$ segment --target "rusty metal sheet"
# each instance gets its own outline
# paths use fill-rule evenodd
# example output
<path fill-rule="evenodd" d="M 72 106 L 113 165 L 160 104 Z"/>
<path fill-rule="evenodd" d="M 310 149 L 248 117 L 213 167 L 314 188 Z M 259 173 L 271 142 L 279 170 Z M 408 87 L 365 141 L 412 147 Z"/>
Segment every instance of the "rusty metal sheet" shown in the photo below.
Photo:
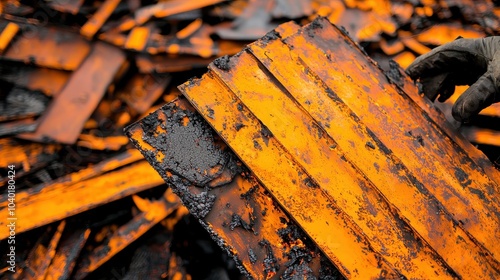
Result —
<path fill-rule="evenodd" d="M 163 107 L 140 122 L 127 128 L 127 134 L 165 180 L 181 198 L 192 214 L 197 216 L 203 225 L 226 251 L 235 258 L 243 273 L 256 279 L 278 275 L 299 276 L 303 268 L 303 275 L 313 275 L 318 278 L 322 271 L 334 271 L 324 255 L 317 250 L 291 218 L 276 204 L 258 181 L 248 171 L 242 170 L 241 163 L 235 161 L 235 157 L 220 140 L 214 139 L 213 133 L 188 104 L 185 100 L 179 99 Z M 208 163 L 217 164 L 217 160 L 211 159 L 215 154 L 225 159 L 224 170 L 212 167 Z M 185 143 L 186 147 L 178 151 L 174 148 L 170 149 L 175 143 Z M 301 254 L 295 257 L 295 250 L 299 250 Z M 189 165 L 202 163 L 189 169 Z M 163 139 L 157 142 L 156 137 Z"/>
<path fill-rule="evenodd" d="M 125 61 L 125 55 L 119 50 L 103 43 L 97 42 L 88 58 L 83 62 L 82 66 L 78 68 L 64 87 L 51 103 L 39 120 L 40 124 L 35 133 L 29 134 L 22 134 L 18 137 L 35 141 L 56 141 L 62 143 L 73 144 L 77 139 L 85 123 L 97 106 L 115 76 Z"/>
<path fill-rule="evenodd" d="M 373 276 L 381 272 L 372 266 L 369 252 L 377 254 L 379 261 L 387 266 L 386 271 L 416 278 L 452 278 L 456 277 L 473 278 L 479 274 L 492 279 L 498 278 L 499 254 L 497 245 L 499 220 L 499 209 L 497 176 L 486 177 L 482 164 L 486 157 L 468 153 L 468 148 L 429 116 L 429 112 L 417 105 L 429 105 L 416 102 L 415 87 L 410 98 L 401 90 L 410 84 L 394 85 L 407 78 L 401 71 L 389 83 L 385 75 L 348 37 L 321 17 L 294 35 L 282 40 L 272 32 L 246 50 L 230 59 L 226 57 L 216 60 L 210 67 L 211 71 L 199 80 L 192 80 L 181 87 L 182 92 L 252 171 L 276 199 L 296 220 L 347 278 L 357 278 L 353 271 Z M 355 249 L 343 253 L 341 245 L 332 248 L 321 235 L 329 226 L 343 225 L 331 229 L 345 237 L 340 244 L 348 244 L 351 231 L 363 234 L 371 250 Z M 307 208 L 314 221 L 308 221 L 299 210 Z M 313 204 L 323 208 L 323 212 L 314 214 Z M 353 251 L 362 253 L 353 263 Z M 336 209 L 334 213 L 328 214 L 329 209 Z"/>
<path fill-rule="evenodd" d="M 0 57 L 1 60 L 21 61 L 27 64 L 33 64 L 44 67 L 63 70 L 73 71 L 77 69 L 87 56 L 91 49 L 90 44 L 77 34 L 60 28 L 50 27 L 44 27 L 33 25 L 23 25 L 23 36 L 17 36 L 2 55 Z"/>
<path fill-rule="evenodd" d="M 80 181 L 74 183 L 70 182 L 55 183 L 44 187 L 41 191 L 34 194 L 30 194 L 19 192 L 16 196 L 16 217 L 20 220 L 25 220 L 16 226 L 16 232 L 19 233 L 51 223 L 96 207 L 101 205 L 147 189 L 161 185 L 163 181 L 157 174 L 145 161 L 139 162 L 105 174 L 100 176 Z M 8 228 L 5 226 L 5 222 L 1 222 L 2 227 L 0 230 L 0 240 L 9 236 Z M 1 209 L 7 209 L 7 194 L 0 196 Z M 39 210 L 44 208 L 44 212 Z"/>

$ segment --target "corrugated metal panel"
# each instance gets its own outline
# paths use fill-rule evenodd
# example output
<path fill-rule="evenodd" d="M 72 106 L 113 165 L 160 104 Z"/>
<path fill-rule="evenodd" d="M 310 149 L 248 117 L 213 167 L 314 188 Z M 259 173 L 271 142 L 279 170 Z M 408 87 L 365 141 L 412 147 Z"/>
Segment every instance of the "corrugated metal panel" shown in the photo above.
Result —
<path fill-rule="evenodd" d="M 418 95 L 416 88 L 395 64 L 387 77 L 349 37 L 322 17 L 300 29 L 288 25 L 270 33 L 232 58 L 224 57 L 214 61 L 203 78 L 190 81 L 180 87 L 184 95 L 255 176 L 269 194 L 314 242 L 345 277 L 353 279 L 394 278 L 402 276 L 415 279 L 481 278 L 496 279 L 500 277 L 500 249 L 496 244 L 500 236 L 500 202 L 498 173 L 483 155 L 447 126 L 442 115 Z M 157 142 L 145 149 L 139 134 L 131 136 L 144 151 L 161 150 Z M 157 166 L 161 161 L 158 156 L 148 158 Z M 165 168 L 156 168 L 161 174 Z M 180 149 L 181 145 L 170 148 Z"/>

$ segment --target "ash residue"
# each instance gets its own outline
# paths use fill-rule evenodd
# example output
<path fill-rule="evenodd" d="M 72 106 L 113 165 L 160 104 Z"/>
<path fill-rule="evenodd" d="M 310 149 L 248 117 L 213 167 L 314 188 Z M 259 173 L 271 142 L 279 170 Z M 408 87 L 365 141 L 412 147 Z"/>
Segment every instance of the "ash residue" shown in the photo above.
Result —
<path fill-rule="evenodd" d="M 270 41 L 280 39 L 281 37 L 277 31 L 273 30 L 267 33 L 267 34 L 263 36 L 261 40 L 266 43 Z"/>
<path fill-rule="evenodd" d="M 160 124 L 161 123 L 159 119 L 158 118 L 158 111 L 155 111 L 143 119 L 142 119 L 140 123 L 141 127 L 145 133 L 145 135 L 150 136 L 154 134 L 156 130 L 156 129 Z M 145 137 L 142 138 L 146 141 Z"/>
<path fill-rule="evenodd" d="M 230 70 L 230 64 L 229 66 L 230 59 L 228 55 L 227 55 L 220 57 L 214 60 L 213 63 L 217 68 L 222 70 L 226 71 Z"/>
<path fill-rule="evenodd" d="M 305 236 L 304 235 L 300 229 L 299 228 L 299 227 L 293 224 L 288 224 L 286 228 L 282 228 L 277 230 L 278 235 L 280 236 L 284 243 L 290 244 L 290 243 L 294 242 L 298 239 L 300 239 Z"/>
<path fill-rule="evenodd" d="M 253 227 L 255 224 L 255 219 L 250 213 L 249 216 L 249 223 L 243 220 L 241 216 L 233 212 L 231 221 L 229 225 L 231 230 L 233 230 L 237 227 L 241 227 L 246 230 L 248 231 L 252 231 L 253 233 Z"/>
<path fill-rule="evenodd" d="M 223 151 L 215 145 L 212 131 L 206 122 L 196 113 L 188 111 L 176 109 L 169 104 L 160 109 L 167 121 L 160 122 L 158 116 L 152 115 L 148 116 L 141 124 L 145 132 L 143 140 L 164 155 L 163 161 L 159 164 L 160 170 L 168 170 L 185 178 L 195 185 L 202 186 L 217 177 L 222 171 L 224 166 L 229 160 L 228 153 Z M 166 131 L 156 135 L 149 133 L 155 130 L 160 123 L 162 128 Z"/>
<path fill-rule="evenodd" d="M 389 67 L 390 67 L 389 71 L 386 71 L 385 74 L 387 77 L 390 83 L 392 83 L 400 87 L 404 87 L 404 79 L 400 70 L 400 68 L 399 64 L 395 61 L 391 59 L 390 61 L 389 59 Z"/>
<path fill-rule="evenodd" d="M 201 219 L 205 217 L 210 211 L 216 199 L 216 195 L 209 195 L 208 192 L 203 192 L 197 195 L 195 195 L 189 192 L 185 192 L 183 196 L 181 196 L 183 204 L 189 209 L 190 213 L 197 218 Z"/>
<path fill-rule="evenodd" d="M 277 260 L 273 253 L 272 248 L 268 240 L 264 239 L 258 243 L 260 246 L 265 247 L 266 251 L 266 256 L 263 262 L 264 262 L 264 267 L 265 267 L 264 271 L 266 275 L 270 274 L 275 275 L 280 268 Z"/>
<path fill-rule="evenodd" d="M 293 279 L 317 279 L 313 274 L 313 270 L 307 265 L 312 260 L 312 256 L 311 252 L 308 252 L 307 249 L 296 246 L 293 246 L 290 250 L 286 255 L 289 260 L 286 264 L 287 268 L 283 274 L 282 279 L 292 280 Z"/>
<path fill-rule="evenodd" d="M 312 21 L 308 27 L 312 29 L 316 29 L 320 28 L 321 29 L 323 28 L 323 24 L 320 22 L 326 19 L 323 17 L 318 17 L 316 18 Z"/>
<path fill-rule="evenodd" d="M 257 260 L 257 256 L 251 248 L 249 248 L 248 251 L 249 259 L 252 264 L 255 264 Z"/>

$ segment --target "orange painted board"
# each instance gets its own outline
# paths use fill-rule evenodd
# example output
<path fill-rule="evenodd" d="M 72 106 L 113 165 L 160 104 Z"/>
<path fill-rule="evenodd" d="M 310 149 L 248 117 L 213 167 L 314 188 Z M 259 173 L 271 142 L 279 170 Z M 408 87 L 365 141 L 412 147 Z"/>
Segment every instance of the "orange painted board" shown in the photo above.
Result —
<path fill-rule="evenodd" d="M 267 135 L 266 130 L 245 106 L 234 96 L 209 72 L 200 80 L 185 84 L 180 87 L 181 91 L 234 151 L 245 164 L 254 174 L 286 212 L 290 214 L 299 225 L 346 277 L 368 279 L 380 277 L 395 277 L 399 275 L 387 263 L 382 257 L 371 250 L 371 246 L 363 232 L 336 204 L 324 191 L 317 187 L 311 186 L 312 181 L 304 169 L 295 162 L 292 156 L 277 141 L 274 137 Z M 309 205 L 316 205 L 312 209 Z M 210 96 L 204 93 L 211 92 Z"/>
<path fill-rule="evenodd" d="M 125 48 L 138 51 L 140 52 L 143 51 L 147 43 L 147 41 L 150 35 L 151 30 L 147 27 L 136 27 L 131 30 L 129 35 L 125 43 Z"/>
<path fill-rule="evenodd" d="M 107 173 L 97 177 L 67 185 L 61 184 L 56 184 L 47 186 L 40 192 L 33 195 L 24 195 L 16 196 L 16 216 L 18 220 L 23 222 L 17 224 L 16 231 L 18 234 L 65 218 L 88 210 L 104 204 L 147 189 L 161 185 L 163 181 L 151 167 L 145 161 L 141 161 L 118 170 Z M 9 234 L 5 220 L 0 223 L 0 240 L 5 239 Z M 0 202 L 3 206 L 0 210 L 5 212 L 6 206 L 7 196 L 5 195 L 0 198 Z"/>
<path fill-rule="evenodd" d="M 121 1 L 122 0 L 105 0 L 103 4 L 99 6 L 98 10 L 94 13 L 92 17 L 82 26 L 80 30 L 80 34 L 90 39 L 95 35 L 113 12 Z"/>
<path fill-rule="evenodd" d="M 19 30 L 19 26 L 13 22 L 9 22 L 5 28 L 1 31 L 0 36 L 0 53 L 3 53 L 12 40 L 16 35 Z"/>
<path fill-rule="evenodd" d="M 262 123 L 282 146 L 309 175 L 312 182 L 329 196 L 331 201 L 337 201 L 339 208 L 352 218 L 370 240 L 371 247 L 403 274 L 411 278 L 429 278 L 436 274 L 440 277 L 449 277 L 447 268 L 430 246 L 422 244 L 418 237 L 404 239 L 400 236 L 418 236 L 406 223 L 398 223 L 400 216 L 395 207 L 390 205 L 372 184 L 361 176 L 346 161 L 344 151 L 333 147 L 339 145 L 331 138 L 323 135 L 325 131 L 301 108 L 297 106 L 294 99 L 287 96 L 288 92 L 284 92 L 274 81 L 272 76 L 259 69 L 260 65 L 249 53 L 243 52 L 231 60 L 230 71 L 225 71 L 211 65 L 210 69 L 228 88 Z M 399 186 L 391 184 L 390 193 Z M 271 112 L 268 108 L 281 108 Z M 233 99 L 223 103 L 231 103 Z M 434 267 L 428 271 L 426 267 Z M 371 174 L 365 174 L 369 179 Z M 382 179 L 382 185 L 387 183 Z M 242 64 L 246 67 L 237 67 Z M 395 182 L 399 181 L 396 176 Z"/>
<path fill-rule="evenodd" d="M 23 29 L 27 30 L 23 32 L 24 36 L 19 36 L 14 40 L 0 57 L 0 60 L 17 61 L 23 62 L 27 64 L 34 64 L 38 66 L 61 70 L 73 71 L 77 69 L 89 54 L 91 50 L 89 42 L 82 38 L 77 34 L 60 28 L 50 27 L 44 27 L 32 25 L 25 25 Z"/>
<path fill-rule="evenodd" d="M 376 65 L 364 59 L 365 55 L 359 50 L 353 52 L 354 43 L 338 44 L 339 40 L 347 39 L 330 24 L 326 24 L 321 28 L 312 28 L 302 36 L 296 35 L 285 40 L 286 44 L 303 46 L 294 50 L 309 68 L 319 76 L 351 109 L 380 139 L 401 161 L 420 182 L 425 185 L 428 191 L 439 199 L 445 209 L 455 217 L 471 235 L 490 251 L 498 259 L 500 255 L 500 248 L 494 244 L 500 237 L 498 229 L 500 215 L 491 215 L 491 213 L 499 213 L 499 196 L 494 194 L 499 192 L 498 183 L 494 177 L 488 177 L 466 152 L 461 149 L 443 133 L 441 129 L 427 119 L 421 108 L 409 102 L 409 98 L 399 92 L 394 85 L 383 84 L 386 78 Z M 348 59 L 335 53 L 353 53 Z"/>
<path fill-rule="evenodd" d="M 207 183 L 206 190 L 208 196 L 217 198 L 211 206 L 211 210 L 200 220 L 202 224 L 223 249 L 234 257 L 240 269 L 245 275 L 258 279 L 279 275 L 283 275 L 287 270 L 290 276 L 301 271 L 294 271 L 294 266 L 286 256 L 292 253 L 292 248 L 299 249 L 311 257 L 310 261 L 303 263 L 314 277 L 319 277 L 319 270 L 335 271 L 324 255 L 316 249 L 288 215 L 277 205 L 259 182 L 249 173 L 245 169 L 241 170 L 241 163 L 232 160 L 225 164 L 226 168 L 220 176 Z M 192 213 L 200 213 L 197 208 L 199 204 L 193 203 L 193 198 L 200 194 L 200 190 L 193 186 L 186 187 L 179 183 L 179 176 L 191 177 L 174 169 L 175 165 L 168 167 L 162 159 L 168 156 L 169 150 L 165 150 L 165 146 L 171 146 L 164 142 L 158 145 L 148 140 L 148 136 L 156 134 L 160 137 L 165 139 L 165 133 L 172 134 L 173 139 L 175 134 L 183 134 L 184 142 L 189 142 L 193 130 L 166 129 L 166 116 L 188 116 L 182 123 L 187 124 L 193 123 L 204 128 L 209 125 L 200 122 L 202 117 L 194 113 L 194 109 L 190 107 L 185 99 L 177 99 L 166 105 L 156 112 L 126 129 L 127 134 L 150 162 L 164 178 L 168 185 L 181 195 L 181 199 Z M 181 162 L 186 159 L 205 158 L 211 149 L 204 149 L 191 155 L 174 152 L 175 157 L 170 158 L 168 162 Z M 228 148 L 218 139 L 211 140 L 208 136 L 194 136 L 194 138 L 203 140 L 197 143 L 209 144 L 205 141 L 214 141 L 218 143 L 215 147 L 225 154 L 229 153 Z M 145 125 L 157 122 L 157 119 L 162 120 L 157 126 Z M 200 174 L 204 174 L 204 168 L 198 168 Z M 216 133 L 208 129 L 211 135 Z M 266 239 L 268 244 L 261 243 Z M 231 157 L 235 155 L 226 155 Z"/>
<path fill-rule="evenodd" d="M 39 120 L 40 124 L 35 133 L 19 135 L 21 138 L 26 139 L 45 142 L 52 141 L 69 144 L 75 143 L 85 123 L 97 106 L 116 74 L 125 62 L 125 55 L 119 50 L 113 47 L 103 43 L 97 42 L 93 47 L 91 54 L 73 74 L 70 79 L 58 95 L 54 99 Z"/>
<path fill-rule="evenodd" d="M 315 125 L 322 128 L 322 133 L 337 145 L 341 155 L 358 168 L 374 185 L 383 196 L 385 201 L 400 211 L 402 216 L 407 218 L 408 226 L 412 227 L 415 235 L 420 235 L 439 255 L 433 257 L 442 258 L 452 267 L 456 267 L 459 274 L 465 277 L 467 272 L 470 278 L 488 259 L 482 256 L 489 254 L 474 242 L 461 227 L 456 227 L 458 223 L 450 213 L 444 213 L 440 201 L 425 191 L 425 187 L 402 165 L 401 161 L 391 155 L 388 149 L 372 131 L 356 118 L 351 110 L 301 61 L 299 57 L 294 55 L 282 41 L 274 40 L 264 44 L 257 43 L 250 46 L 250 51 L 280 83 L 290 96 L 309 114 L 316 120 Z M 259 67 L 249 59 L 238 63 L 247 65 L 246 70 L 257 72 L 254 68 Z M 469 259 L 463 258 L 455 253 L 458 247 L 465 251 L 469 251 Z M 437 231 L 446 238 L 441 239 L 434 237 Z M 288 64 L 274 63 L 272 61 L 283 61 L 289 59 Z M 310 143 L 301 137 L 302 142 Z M 274 106 L 266 106 L 260 102 L 264 108 Z M 470 269 L 474 264 L 477 269 Z M 459 272 L 466 267 L 466 272 Z M 257 84 L 263 84 L 260 80 Z"/>
<path fill-rule="evenodd" d="M 443 123 L 442 115 L 422 100 L 401 69 L 397 68 L 396 77 L 387 77 L 350 39 L 324 19 L 319 19 L 282 41 L 277 34 L 269 34 L 249 48 L 230 59 L 226 57 L 217 60 L 209 67 L 211 71 L 198 80 L 191 81 L 181 86 L 181 91 L 250 169 L 269 192 L 309 235 L 347 278 L 353 277 L 341 269 L 347 265 L 358 266 L 342 258 L 342 251 L 333 251 L 314 233 L 315 229 L 294 212 L 293 203 L 303 203 L 304 196 L 296 194 L 301 200 L 290 202 L 276 185 L 277 181 L 289 188 L 294 182 L 284 183 L 282 177 L 294 177 L 285 170 L 284 162 L 308 175 L 308 182 L 321 189 L 326 200 L 335 201 L 334 206 L 347 215 L 342 218 L 351 222 L 365 234 L 373 252 L 380 254 L 389 267 L 409 277 L 426 278 L 442 273 L 443 277 L 457 277 L 474 278 L 478 273 L 487 278 L 497 279 L 499 269 L 497 241 L 499 224 L 498 175 L 485 162 L 486 158 L 472 151 L 470 145 Z M 418 256 L 412 253 L 413 241 L 405 239 L 397 240 L 406 231 L 411 233 L 419 245 Z M 377 208 L 375 218 L 363 215 Z M 266 169 L 281 175 L 277 179 Z M 280 151 L 272 153 L 274 147 Z M 385 229 L 373 230 L 378 226 Z M 390 240 L 391 246 L 384 246 Z"/>

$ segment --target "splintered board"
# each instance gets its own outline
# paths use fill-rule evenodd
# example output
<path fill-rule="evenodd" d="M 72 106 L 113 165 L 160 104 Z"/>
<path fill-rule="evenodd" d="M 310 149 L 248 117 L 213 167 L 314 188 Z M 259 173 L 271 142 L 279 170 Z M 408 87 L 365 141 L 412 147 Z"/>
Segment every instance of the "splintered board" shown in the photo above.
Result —
<path fill-rule="evenodd" d="M 418 95 L 417 89 L 397 65 L 393 65 L 387 76 L 348 36 L 323 17 L 301 28 L 277 28 L 233 57 L 222 57 L 210 64 L 208 73 L 199 79 L 192 79 L 179 87 L 182 93 L 223 141 L 250 171 L 249 175 L 278 210 L 288 217 L 321 252 L 347 279 L 477 279 L 498 279 L 500 275 L 500 248 L 497 244 L 500 237 L 500 202 L 499 173 L 485 157 L 446 124 L 442 115 Z M 191 117 L 175 116 L 167 106 L 129 128 L 128 135 L 149 161 L 168 183 L 183 186 L 178 193 L 190 210 L 200 214 L 207 227 L 238 260 L 250 275 L 260 279 L 274 275 L 285 276 L 278 270 L 270 276 L 265 260 L 259 259 L 254 263 L 246 261 L 241 242 L 251 249 L 252 240 L 241 232 L 218 233 L 227 230 L 219 220 L 205 220 L 209 217 L 228 213 L 217 207 L 207 208 L 223 201 L 233 202 L 224 190 L 229 184 L 213 189 L 208 186 L 225 165 L 218 148 L 210 145 L 200 146 L 200 142 L 173 141 L 171 126 L 203 126 L 203 122 L 190 123 Z M 185 150 L 195 153 L 194 146 L 205 156 L 184 164 L 174 159 Z M 259 231 L 277 232 L 279 224 L 254 217 L 253 224 L 261 223 Z M 197 201 L 188 196 L 188 190 L 197 190 L 204 198 Z M 260 208 L 261 200 L 255 200 L 252 209 Z M 270 245 L 281 246 L 275 237 Z"/>

